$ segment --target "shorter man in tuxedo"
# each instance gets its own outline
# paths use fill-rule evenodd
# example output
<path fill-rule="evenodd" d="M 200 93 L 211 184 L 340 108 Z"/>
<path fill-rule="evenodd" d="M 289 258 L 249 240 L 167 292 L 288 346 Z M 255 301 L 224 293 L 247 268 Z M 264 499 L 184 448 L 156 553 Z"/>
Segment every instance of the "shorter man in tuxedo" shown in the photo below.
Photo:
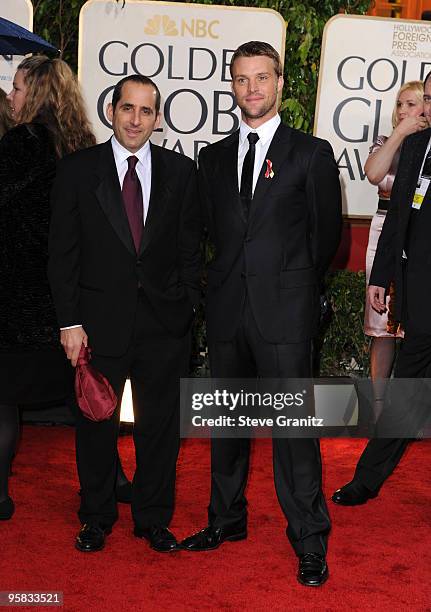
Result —
<path fill-rule="evenodd" d="M 231 65 L 232 88 L 242 115 L 240 129 L 225 139 L 202 149 L 199 160 L 200 191 L 205 210 L 208 230 L 215 249 L 215 255 L 208 268 L 207 306 L 207 328 L 211 374 L 218 378 L 310 378 L 312 374 L 312 341 L 318 326 L 320 311 L 319 286 L 338 246 L 341 227 L 341 198 L 338 171 L 329 143 L 283 125 L 277 111 L 284 80 L 280 57 L 273 47 L 265 42 L 251 41 L 240 46 L 233 55 Z M 288 523 L 287 535 L 299 559 L 298 579 L 303 585 L 320 586 L 327 578 L 326 550 L 330 521 L 321 486 L 321 462 L 318 439 L 273 439 L 274 480 L 279 501 Z M 250 443 L 248 439 L 212 439 L 212 484 L 208 527 L 181 543 L 186 550 L 197 551 L 215 549 L 225 542 L 244 539 L 247 535 L 247 503 L 245 492 L 248 472 Z"/>
<path fill-rule="evenodd" d="M 429 187 L 431 180 L 431 128 L 407 136 L 402 147 L 398 169 L 391 194 L 390 205 L 378 244 L 368 288 L 371 306 L 378 312 L 386 310 L 385 295 L 393 279 L 395 286 L 395 318 L 403 324 L 405 334 L 397 360 L 394 374 L 394 378 L 431 378 L 431 275 L 428 267 L 431 260 L 431 191 Z M 367 444 L 358 462 L 353 480 L 336 491 L 332 497 L 334 503 L 347 506 L 360 505 L 377 496 L 382 485 L 396 467 L 409 443 L 409 439 L 373 438 Z M 431 71 L 424 80 L 424 114 L 431 127 Z M 405 404 L 406 416 L 415 410 L 414 420 L 420 424 L 422 406 L 414 401 L 413 405 Z M 391 413 L 385 408 L 378 424 L 393 420 Z M 397 412 L 397 423 L 400 416 Z M 408 423 L 404 431 L 408 431 Z"/>
<path fill-rule="evenodd" d="M 123 78 L 116 86 L 107 113 L 115 133 L 109 141 L 65 158 L 60 162 L 52 196 L 53 209 L 50 236 L 49 277 L 61 332 L 61 340 L 69 359 L 75 366 L 82 343 L 92 350 L 92 365 L 107 377 L 117 396 L 121 396 L 126 377 L 131 379 L 135 421 L 133 434 L 136 453 L 136 469 L 132 486 L 132 513 L 136 536 L 148 540 L 153 549 L 162 552 L 175 550 L 178 544 L 168 527 L 173 513 L 176 463 L 179 446 L 179 378 L 188 374 L 190 330 L 195 305 L 199 300 L 200 264 L 200 227 L 195 164 L 188 158 L 150 143 L 149 138 L 160 122 L 160 93 L 156 85 L 144 76 L 135 75 Z M 76 548 L 83 552 L 101 550 L 118 515 L 115 494 L 117 459 L 116 449 L 120 408 L 118 404 L 112 417 L 102 422 L 92 422 L 79 413 L 76 437 L 77 462 L 82 494 L 79 515 L 82 527 L 76 540 Z"/>

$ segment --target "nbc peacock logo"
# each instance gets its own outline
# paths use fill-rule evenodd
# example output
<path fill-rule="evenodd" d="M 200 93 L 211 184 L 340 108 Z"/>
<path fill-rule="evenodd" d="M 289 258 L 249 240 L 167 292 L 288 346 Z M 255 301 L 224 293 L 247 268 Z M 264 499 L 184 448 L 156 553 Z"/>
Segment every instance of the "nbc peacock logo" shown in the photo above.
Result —
<path fill-rule="evenodd" d="M 177 22 L 166 15 L 155 15 L 147 19 L 144 29 L 145 34 L 155 36 L 162 36 L 177 37 L 175 36 L 198 38 L 209 38 L 218 39 L 219 37 L 217 30 L 220 25 L 220 21 L 216 20 L 208 21 L 204 19 L 199 19 L 193 18 L 188 20 L 182 19 Z"/>
<path fill-rule="evenodd" d="M 158 35 L 162 34 L 166 36 L 178 36 L 178 30 L 175 22 L 166 15 L 156 15 L 148 19 L 144 31 L 145 33 L 151 35 Z"/>

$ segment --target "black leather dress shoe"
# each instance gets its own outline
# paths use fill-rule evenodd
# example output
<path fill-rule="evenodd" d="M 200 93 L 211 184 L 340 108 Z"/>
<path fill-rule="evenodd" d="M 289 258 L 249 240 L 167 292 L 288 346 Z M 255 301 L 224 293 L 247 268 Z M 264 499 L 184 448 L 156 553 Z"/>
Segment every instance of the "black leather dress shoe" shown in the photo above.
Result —
<path fill-rule="evenodd" d="M 149 542 L 152 549 L 158 552 L 172 552 L 178 550 L 178 544 L 175 537 L 167 527 L 159 526 L 154 526 L 147 528 L 141 528 L 135 527 L 134 531 L 134 535 L 139 538 L 145 539 Z"/>
<path fill-rule="evenodd" d="M 325 556 L 321 554 L 310 552 L 301 556 L 299 560 L 299 565 L 297 578 L 300 583 L 305 586 L 321 586 L 327 579 L 329 574 Z"/>
<path fill-rule="evenodd" d="M 370 499 L 377 497 L 378 492 L 374 492 L 366 488 L 363 484 L 358 481 L 352 480 L 352 481 L 336 491 L 334 493 L 331 498 L 333 502 L 340 505 L 351 506 L 360 505 L 365 503 Z"/>
<path fill-rule="evenodd" d="M 84 524 L 81 529 L 76 539 L 75 546 L 76 549 L 82 552 L 94 552 L 102 550 L 105 544 L 105 537 L 111 532 L 111 528 L 103 528 L 97 525 L 91 524 Z"/>
<path fill-rule="evenodd" d="M 180 545 L 181 549 L 192 551 L 204 551 L 216 549 L 225 541 L 237 541 L 245 539 L 247 536 L 247 531 L 245 527 L 239 529 L 237 526 L 233 527 L 221 527 L 217 528 L 211 525 L 183 540 Z"/>
<path fill-rule="evenodd" d="M 131 482 L 127 482 L 121 485 L 117 485 L 115 491 L 115 495 L 117 502 L 126 504 L 130 504 L 132 500 L 132 486 Z"/>
<path fill-rule="evenodd" d="M 15 508 L 13 500 L 8 496 L 4 501 L 0 502 L 0 520 L 7 520 L 11 519 L 14 513 Z"/>

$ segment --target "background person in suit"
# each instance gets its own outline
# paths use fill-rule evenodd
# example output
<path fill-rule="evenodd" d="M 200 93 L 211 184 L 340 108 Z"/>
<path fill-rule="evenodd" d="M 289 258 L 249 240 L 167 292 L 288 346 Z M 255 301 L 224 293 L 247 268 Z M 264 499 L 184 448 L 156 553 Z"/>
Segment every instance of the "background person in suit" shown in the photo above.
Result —
<path fill-rule="evenodd" d="M 110 141 L 67 158 L 60 164 L 52 196 L 53 209 L 50 236 L 49 275 L 64 348 L 74 366 L 83 342 L 92 349 L 92 365 L 106 376 L 119 398 L 127 376 L 131 379 L 135 415 L 134 436 L 136 463 L 132 494 L 132 512 L 136 536 L 147 539 L 154 549 L 162 552 L 176 550 L 176 540 L 167 527 L 173 512 L 176 463 L 179 445 L 179 378 L 188 374 L 191 323 L 195 304 L 199 301 L 200 262 L 200 220 L 197 196 L 195 164 L 188 158 L 150 143 L 149 138 L 160 122 L 160 92 L 151 80 L 138 74 L 121 79 L 115 88 L 107 112 L 115 134 Z M 118 405 L 110 420 L 95 423 L 78 414 L 76 446 L 78 468 L 82 492 L 79 517 L 83 525 L 75 543 L 79 551 L 99 551 L 118 516 L 114 493 L 119 412 Z"/>
<path fill-rule="evenodd" d="M 407 136 L 402 147 L 396 177 L 392 188 L 390 205 L 378 244 L 370 279 L 368 291 L 371 306 L 378 312 L 383 313 L 386 309 L 386 294 L 393 279 L 396 296 L 394 318 L 403 324 L 405 333 L 393 375 L 397 378 L 431 378 L 431 324 L 429 314 L 431 307 L 431 277 L 427 268 L 431 259 L 430 229 L 431 225 L 431 191 L 428 187 L 431 177 L 431 128 L 423 130 L 418 125 L 418 132 Z M 336 503 L 353 506 L 365 503 L 378 495 L 380 488 L 399 462 L 410 439 L 374 438 L 369 441 L 358 462 L 353 479 L 334 493 L 333 499 Z M 431 72 L 424 80 L 424 114 L 430 127 L 431 124 Z M 406 404 L 406 411 L 414 410 L 415 406 Z M 383 412 L 383 417 L 391 417 Z"/>
<path fill-rule="evenodd" d="M 341 199 L 338 171 L 329 143 L 282 125 L 277 110 L 277 100 L 283 86 L 282 68 L 279 54 L 268 43 L 252 41 L 241 45 L 233 55 L 231 65 L 232 87 L 242 118 L 240 129 L 225 139 L 202 150 L 199 165 L 201 195 L 204 201 L 210 238 L 215 246 L 215 256 L 208 269 L 207 324 L 211 372 L 214 377 L 311 378 L 312 339 L 317 329 L 320 311 L 319 286 L 338 246 L 341 227 Z M 330 522 L 321 487 L 321 464 L 319 442 L 314 439 L 273 439 L 275 485 L 279 501 L 288 522 L 287 534 L 300 560 L 298 578 L 303 585 L 321 585 L 328 576 L 325 554 Z M 241 540 L 247 535 L 247 516 L 245 492 L 249 461 L 249 439 L 212 439 L 212 485 L 208 527 L 182 542 L 184 548 L 194 551 L 214 549 L 227 540 Z"/>

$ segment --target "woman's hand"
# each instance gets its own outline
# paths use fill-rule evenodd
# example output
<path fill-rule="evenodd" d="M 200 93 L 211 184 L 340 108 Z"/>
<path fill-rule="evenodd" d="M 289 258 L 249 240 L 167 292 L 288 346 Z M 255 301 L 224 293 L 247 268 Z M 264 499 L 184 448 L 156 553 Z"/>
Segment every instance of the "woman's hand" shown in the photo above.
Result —
<path fill-rule="evenodd" d="M 371 285 L 368 288 L 368 292 L 369 300 L 371 305 L 374 310 L 381 314 L 386 311 L 385 288 L 377 286 Z"/>
<path fill-rule="evenodd" d="M 406 117 L 400 121 L 400 122 L 394 130 L 400 137 L 402 140 L 407 136 L 416 132 L 422 131 L 428 127 L 428 122 L 424 116 L 421 115 L 416 117 Z"/>

